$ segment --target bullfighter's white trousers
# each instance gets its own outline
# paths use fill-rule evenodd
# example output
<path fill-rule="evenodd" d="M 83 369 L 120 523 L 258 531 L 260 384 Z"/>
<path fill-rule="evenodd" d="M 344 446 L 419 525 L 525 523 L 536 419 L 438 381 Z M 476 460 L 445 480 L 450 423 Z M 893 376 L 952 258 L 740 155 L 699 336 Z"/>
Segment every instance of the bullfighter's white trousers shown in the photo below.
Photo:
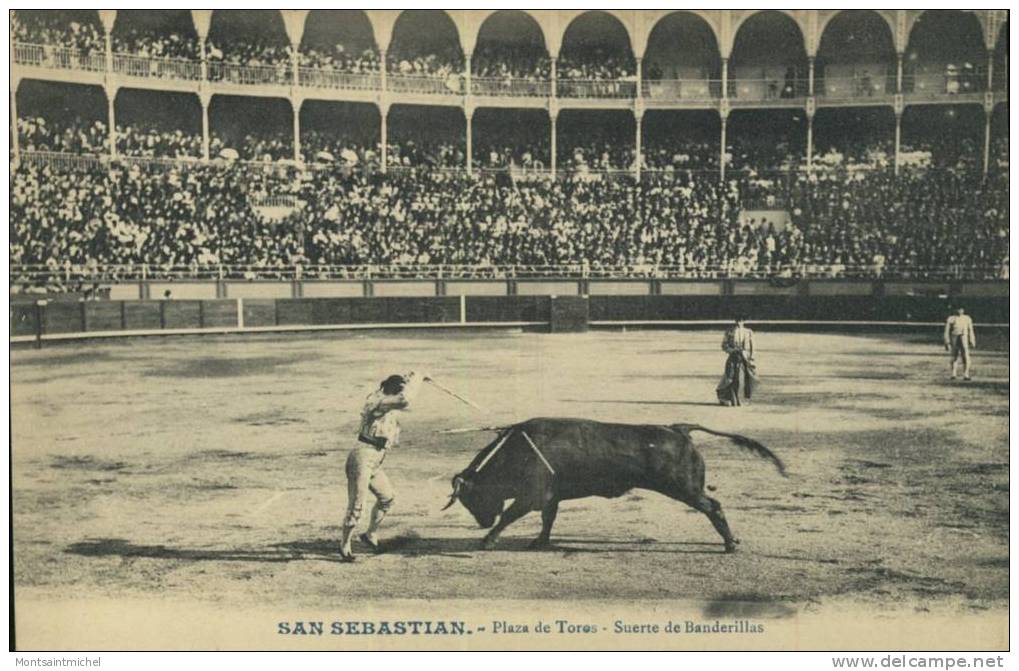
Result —
<path fill-rule="evenodd" d="M 360 519 L 369 491 L 377 499 L 372 517 L 373 527 L 377 524 L 393 504 L 395 497 L 394 489 L 382 467 L 387 450 L 366 446 L 360 446 L 351 451 L 346 462 L 346 472 L 348 484 L 348 507 L 344 522 L 345 527 L 356 527 Z"/>

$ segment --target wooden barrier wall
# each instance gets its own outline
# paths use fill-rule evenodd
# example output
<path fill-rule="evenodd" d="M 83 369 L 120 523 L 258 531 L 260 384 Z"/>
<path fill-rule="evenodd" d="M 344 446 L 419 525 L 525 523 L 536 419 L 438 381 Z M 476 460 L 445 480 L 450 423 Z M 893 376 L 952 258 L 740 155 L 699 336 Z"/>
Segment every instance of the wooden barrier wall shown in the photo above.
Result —
<path fill-rule="evenodd" d="M 338 280 L 180 280 L 176 281 L 154 280 L 102 286 L 112 300 L 163 299 L 168 290 L 172 300 L 321 298 L 474 296 L 549 295 L 632 296 L 661 295 L 706 296 L 736 295 L 771 296 L 787 295 L 816 296 L 838 295 L 886 296 L 948 295 L 968 297 L 1008 295 L 1008 280 L 971 281 L 869 280 L 826 279 L 788 280 L 639 279 L 547 279 Z"/>
<path fill-rule="evenodd" d="M 269 298 L 227 298 L 172 300 L 49 301 L 44 305 L 14 299 L 10 309 L 11 336 L 35 336 L 39 330 L 46 335 L 108 332 L 310 326 L 520 323 L 550 325 L 551 330 L 584 330 L 587 324 L 727 320 L 744 313 L 753 321 L 943 322 L 952 304 L 962 304 L 978 323 L 1009 323 L 1008 286 L 1005 282 L 956 285 L 897 283 L 893 286 L 867 282 L 814 282 L 785 286 L 750 286 L 742 282 L 699 282 L 668 284 L 643 281 L 623 287 L 620 294 L 531 295 L 532 283 L 523 294 L 483 295 Z M 640 283 L 657 293 L 629 293 Z M 483 285 L 486 292 L 494 286 L 489 282 Z"/>

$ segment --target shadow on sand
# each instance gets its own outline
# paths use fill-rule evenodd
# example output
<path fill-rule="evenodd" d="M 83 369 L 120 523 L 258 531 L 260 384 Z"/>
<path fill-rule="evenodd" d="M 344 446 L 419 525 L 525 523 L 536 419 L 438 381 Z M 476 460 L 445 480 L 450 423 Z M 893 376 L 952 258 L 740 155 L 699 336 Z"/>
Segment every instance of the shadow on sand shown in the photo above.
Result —
<path fill-rule="evenodd" d="M 535 552 L 571 554 L 642 553 L 707 554 L 721 554 L 725 552 L 722 543 L 694 542 L 662 542 L 652 539 L 642 539 L 626 542 L 615 541 L 611 542 L 593 538 L 553 538 L 551 545 L 538 549 L 530 548 L 533 537 L 510 537 L 502 537 L 493 551 L 510 552 Z M 405 534 L 381 541 L 381 553 L 408 557 L 439 556 L 458 558 L 474 558 L 492 552 L 481 548 L 483 531 L 476 536 L 467 538 L 425 538 L 412 534 Z M 331 540 L 298 541 L 280 544 L 276 547 L 307 555 L 336 553 L 337 541 Z M 361 548 L 362 553 L 369 552 L 367 548 Z M 359 549 L 355 543 L 355 552 Z"/>
<path fill-rule="evenodd" d="M 721 407 L 719 403 L 713 402 L 677 401 L 649 400 L 620 400 L 598 399 L 593 400 L 579 399 L 562 399 L 560 402 L 569 403 L 608 404 L 654 405 L 696 406 L 702 406 Z"/>
<path fill-rule="evenodd" d="M 169 547 L 164 545 L 137 545 L 123 539 L 90 539 L 69 545 L 64 552 L 83 556 L 98 557 L 147 558 L 186 561 L 224 561 L 285 562 L 302 559 L 300 555 L 280 545 L 271 546 L 267 548 L 239 549 L 193 549 Z"/>
<path fill-rule="evenodd" d="M 139 545 L 123 539 L 102 538 L 86 540 L 69 545 L 64 552 L 89 557 L 147 558 L 180 561 L 222 561 L 280 563 L 307 560 L 339 561 L 339 538 L 288 541 L 259 548 L 239 549 L 194 549 L 156 545 Z M 721 554 L 725 551 L 720 543 L 691 542 L 661 542 L 651 539 L 612 543 L 590 538 L 580 539 L 570 538 L 554 539 L 551 545 L 539 550 L 529 548 L 532 538 L 509 537 L 500 540 L 495 551 L 510 552 L 557 552 L 566 555 L 577 553 L 627 553 Z M 414 535 L 402 535 L 382 541 L 381 553 L 406 557 L 437 556 L 469 559 L 489 552 L 481 548 L 481 536 L 466 538 L 424 538 Z M 354 551 L 363 557 L 374 554 L 363 544 L 355 542 Z"/>

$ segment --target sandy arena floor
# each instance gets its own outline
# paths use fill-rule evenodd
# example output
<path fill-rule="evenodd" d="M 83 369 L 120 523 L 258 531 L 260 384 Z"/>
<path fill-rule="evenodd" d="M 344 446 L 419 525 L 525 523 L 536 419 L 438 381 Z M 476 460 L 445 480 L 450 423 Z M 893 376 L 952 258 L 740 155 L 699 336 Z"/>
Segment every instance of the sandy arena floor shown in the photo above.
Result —
<path fill-rule="evenodd" d="M 721 408 L 712 401 L 724 360 L 717 332 L 605 332 L 560 336 L 508 332 L 356 334 L 131 339 L 15 350 L 12 354 L 13 508 L 16 604 L 133 600 L 197 604 L 231 612 L 277 604 L 297 613 L 388 599 L 416 600 L 499 599 L 582 601 L 762 603 L 772 615 L 829 602 L 973 612 L 1005 609 L 1008 595 L 1008 358 L 1006 338 L 984 335 L 975 356 L 975 381 L 951 383 L 938 335 L 803 335 L 757 331 L 762 388 L 753 405 L 740 409 Z M 588 499 L 563 503 L 548 552 L 525 550 L 541 524 L 536 513 L 510 527 L 496 551 L 480 551 L 481 531 L 460 504 L 442 514 L 452 474 L 462 469 L 492 434 L 439 435 L 444 428 L 510 423 L 534 416 L 569 416 L 638 423 L 693 422 L 754 437 L 772 448 L 788 465 L 790 479 L 724 440 L 696 433 L 713 487 L 742 546 L 728 557 L 706 517 L 658 494 L 637 490 L 616 500 Z M 427 387 L 404 423 L 404 445 L 385 460 L 399 497 L 385 532 L 389 552 L 346 566 L 335 554 L 346 497 L 344 467 L 362 399 L 385 374 L 410 368 L 427 371 L 492 412 L 481 414 Z"/>

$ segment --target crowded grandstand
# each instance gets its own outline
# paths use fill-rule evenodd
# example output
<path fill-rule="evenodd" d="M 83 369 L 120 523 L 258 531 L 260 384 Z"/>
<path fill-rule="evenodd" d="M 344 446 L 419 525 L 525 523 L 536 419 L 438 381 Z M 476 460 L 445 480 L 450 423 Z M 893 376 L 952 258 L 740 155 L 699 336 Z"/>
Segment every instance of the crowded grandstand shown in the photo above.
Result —
<path fill-rule="evenodd" d="M 16 11 L 11 20 L 13 51 L 10 252 L 12 291 L 64 291 L 92 282 L 145 277 L 354 277 L 364 275 L 507 277 L 516 273 L 656 277 L 817 277 L 1000 278 L 1008 275 L 1007 20 L 996 12 L 943 11 L 903 12 L 909 26 L 898 26 L 896 11 L 749 12 L 737 22 L 728 12 L 663 12 L 630 20 L 609 12 L 129 11 Z"/>

